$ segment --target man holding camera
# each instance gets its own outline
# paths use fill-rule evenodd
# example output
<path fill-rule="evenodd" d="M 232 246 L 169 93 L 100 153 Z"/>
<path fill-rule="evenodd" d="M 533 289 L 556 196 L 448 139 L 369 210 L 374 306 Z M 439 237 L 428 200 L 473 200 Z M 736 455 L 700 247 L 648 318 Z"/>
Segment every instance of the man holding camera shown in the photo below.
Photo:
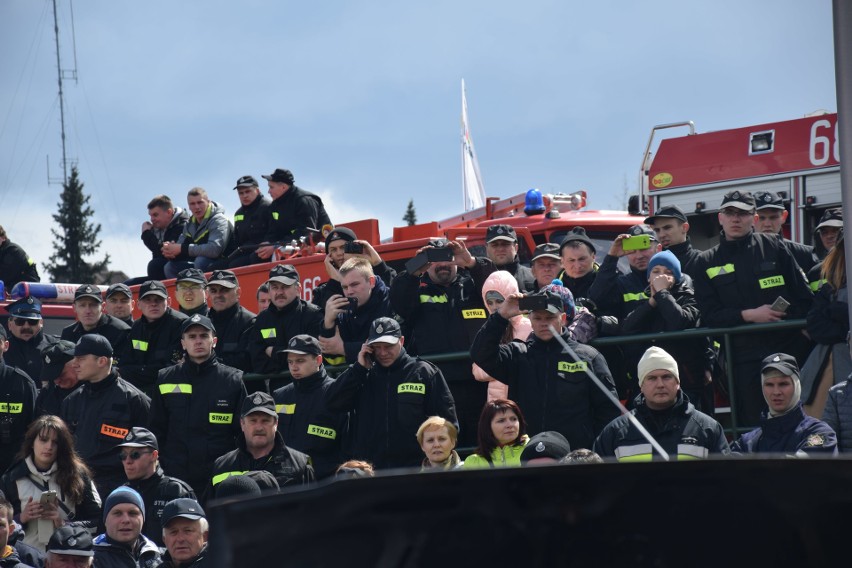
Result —
<path fill-rule="evenodd" d="M 476 262 L 462 243 L 443 239 L 432 239 L 428 245 L 419 250 L 417 255 L 406 264 L 406 270 L 399 273 L 391 286 L 390 300 L 393 311 L 404 319 L 409 339 L 409 349 L 411 353 L 426 357 L 431 354 L 461 352 L 468 352 L 473 338 L 486 319 L 487 312 L 482 301 L 482 283 L 475 279 L 464 267 L 470 266 Z M 475 445 L 479 415 L 487 394 L 487 383 L 472 380 L 472 371 L 469 359 L 439 363 L 440 369 L 451 386 L 461 425 L 460 445 Z"/>
<path fill-rule="evenodd" d="M 368 259 L 375 276 L 383 281 L 388 289 L 396 275 L 396 271 L 385 263 L 370 243 L 364 240 L 358 240 L 356 235 L 351 229 L 344 227 L 336 227 L 326 238 L 326 248 L 325 267 L 330 279 L 313 289 L 311 302 L 324 310 L 328 299 L 335 294 L 344 295 L 340 280 L 339 269 L 346 260 L 359 257 Z"/>
<path fill-rule="evenodd" d="M 319 339 L 326 361 L 333 365 L 355 362 L 362 345 L 369 334 L 370 325 L 376 318 L 391 316 L 388 286 L 374 275 L 370 261 L 364 258 L 357 257 L 346 260 L 339 270 L 341 287 L 344 295 L 332 295 L 326 304 L 322 331 Z"/>

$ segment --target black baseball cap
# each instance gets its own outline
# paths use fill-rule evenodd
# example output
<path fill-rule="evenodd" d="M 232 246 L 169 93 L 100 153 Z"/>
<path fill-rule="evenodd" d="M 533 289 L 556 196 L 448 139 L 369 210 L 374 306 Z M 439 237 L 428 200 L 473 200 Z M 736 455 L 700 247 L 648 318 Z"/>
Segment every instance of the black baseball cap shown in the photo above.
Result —
<path fill-rule="evenodd" d="M 544 458 L 549 458 L 558 461 L 567 455 L 571 451 L 570 444 L 566 438 L 560 433 L 555 431 L 545 431 L 535 435 L 528 442 L 521 454 L 521 462 L 526 462 L 533 459 Z"/>
<path fill-rule="evenodd" d="M 74 358 L 75 346 L 73 342 L 65 340 L 60 341 L 46 345 L 42 352 L 43 365 L 42 368 L 41 380 L 46 381 L 53 381 L 61 374 L 66 364 Z"/>
<path fill-rule="evenodd" d="M 343 240 L 349 242 L 355 241 L 357 238 L 356 234 L 351 229 L 344 227 L 335 227 L 328 235 L 325 240 L 326 246 L 327 246 L 332 242 L 336 240 Z"/>
<path fill-rule="evenodd" d="M 113 353 L 113 349 L 110 343 L 104 336 L 97 334 L 86 334 L 81 337 L 75 345 L 74 356 L 94 355 L 100 357 L 112 357 Z"/>
<path fill-rule="evenodd" d="M 299 282 L 299 275 L 297 270 L 293 265 L 287 264 L 283 264 L 273 267 L 270 271 L 268 281 L 275 281 L 289 286 Z"/>
<path fill-rule="evenodd" d="M 213 285 L 217 285 L 232 289 L 238 287 L 239 283 L 237 278 L 234 272 L 230 270 L 214 270 L 211 274 L 207 283 L 208 286 Z"/>
<path fill-rule="evenodd" d="M 292 186 L 294 183 L 294 177 L 291 171 L 287 170 L 288 169 L 276 168 L 272 174 L 266 175 L 262 175 L 263 178 L 269 181 L 279 182 L 287 184 Z"/>
<path fill-rule="evenodd" d="M 649 225 L 659 218 L 673 218 L 683 222 L 688 222 L 687 218 L 684 212 L 678 206 L 666 206 L 661 208 L 653 215 L 645 218 L 644 223 Z"/>
<path fill-rule="evenodd" d="M 192 326 L 201 326 L 211 331 L 215 334 L 215 328 L 211 320 L 207 317 L 200 314 L 195 314 L 181 322 L 181 336 Z"/>
<path fill-rule="evenodd" d="M 49 553 L 74 556 L 89 557 L 94 557 L 92 537 L 88 530 L 81 527 L 66 525 L 55 529 L 49 540 L 45 551 Z"/>
<path fill-rule="evenodd" d="M 36 320 L 42 319 L 41 312 L 41 302 L 36 298 L 29 296 L 21 298 L 6 306 L 6 310 L 11 316 L 25 319 Z"/>
<path fill-rule="evenodd" d="M 165 286 L 162 282 L 155 280 L 144 281 L 139 290 L 139 299 L 149 295 L 157 295 L 167 300 L 169 296 Z"/>
<path fill-rule="evenodd" d="M 155 435 L 148 429 L 140 427 L 132 427 L 130 431 L 124 438 L 123 442 L 116 445 L 126 447 L 135 447 L 139 448 L 143 447 L 147 447 L 158 450 L 158 443 Z"/>
<path fill-rule="evenodd" d="M 490 243 L 494 241 L 501 240 L 512 242 L 517 242 L 516 232 L 512 226 L 504 224 L 496 224 L 488 227 L 486 234 L 486 243 Z"/>
<path fill-rule="evenodd" d="M 257 181 L 254 177 L 250 175 L 246 175 L 239 178 L 236 183 L 235 187 L 232 189 L 236 190 L 242 187 L 260 187 Z"/>
<path fill-rule="evenodd" d="M 732 207 L 747 211 L 755 211 L 755 201 L 753 195 L 749 192 L 736 190 L 726 193 L 724 196 L 720 208 Z"/>
<path fill-rule="evenodd" d="M 559 254 L 560 250 L 560 246 L 554 243 L 544 243 L 535 247 L 531 262 L 533 262 L 540 258 L 552 258 L 558 260 L 562 260 Z"/>
<path fill-rule="evenodd" d="M 126 284 L 122 283 L 116 283 L 111 285 L 110 285 L 106 292 L 105 298 L 109 299 L 108 298 L 117 293 L 121 293 L 132 299 L 132 293 L 130 289 Z"/>
<path fill-rule="evenodd" d="M 161 526 L 165 527 L 173 520 L 178 517 L 185 518 L 191 520 L 199 520 L 206 517 L 206 514 L 201 506 L 195 499 L 187 498 L 180 498 L 168 502 L 163 509 L 161 517 Z"/>
<path fill-rule="evenodd" d="M 756 204 L 756 210 L 769 209 L 773 209 L 784 210 L 783 198 L 778 194 L 774 192 L 762 191 L 753 193 Z"/>
<path fill-rule="evenodd" d="M 288 343 L 287 348 L 281 350 L 280 352 L 288 352 L 298 354 L 315 355 L 320 355 L 322 352 L 319 341 L 315 337 L 305 334 L 293 336 Z"/>
<path fill-rule="evenodd" d="M 384 343 L 395 344 L 399 343 L 402 333 L 399 323 L 395 319 L 386 317 L 381 317 L 374 320 L 371 325 L 370 332 L 368 337 L 367 344 L 371 344 L 380 342 Z"/>
<path fill-rule="evenodd" d="M 277 418 L 278 416 L 275 403 L 273 397 L 267 393 L 259 391 L 246 396 L 243 402 L 241 412 L 241 417 L 245 417 L 256 412 L 261 412 Z"/>
<path fill-rule="evenodd" d="M 825 211 L 821 217 L 819 223 L 815 229 L 817 231 L 824 227 L 832 227 L 843 228 L 843 217 L 841 208 L 833 208 Z"/>
<path fill-rule="evenodd" d="M 567 233 L 560 245 L 560 255 L 563 248 L 569 243 L 575 241 L 581 242 L 585 244 L 589 247 L 593 254 L 596 254 L 596 249 L 591 239 L 587 236 L 584 228 L 579 226 L 574 228 L 569 232 Z"/>
<path fill-rule="evenodd" d="M 769 370 L 775 370 L 780 372 L 786 376 L 794 377 L 798 379 L 800 374 L 798 365 L 795 357 L 784 353 L 775 353 L 764 358 L 761 363 L 761 376 Z"/>
<path fill-rule="evenodd" d="M 103 297 L 99 288 L 96 286 L 89 284 L 85 284 L 77 287 L 75 291 L 74 298 L 75 303 L 79 299 L 88 297 L 96 300 L 102 303 L 103 301 Z"/>
<path fill-rule="evenodd" d="M 204 287 L 207 283 L 202 270 L 193 267 L 185 269 L 179 272 L 176 279 L 176 283 L 181 282 L 188 282 L 200 284 Z"/>

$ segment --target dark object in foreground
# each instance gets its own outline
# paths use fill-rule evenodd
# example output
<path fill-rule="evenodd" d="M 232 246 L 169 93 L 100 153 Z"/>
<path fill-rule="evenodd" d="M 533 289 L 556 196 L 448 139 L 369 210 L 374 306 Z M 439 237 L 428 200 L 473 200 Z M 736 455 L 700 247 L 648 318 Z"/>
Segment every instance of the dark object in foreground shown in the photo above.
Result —
<path fill-rule="evenodd" d="M 386 566 L 412 568 L 444 565 L 448 558 L 455 564 L 541 566 L 620 566 L 643 567 L 825 566 L 848 555 L 848 527 L 843 520 L 852 506 L 852 460 L 803 460 L 731 459 L 672 463 L 596 464 L 454 472 L 339 480 L 308 490 L 209 507 L 210 524 L 222 538 L 211 539 L 213 566 L 259 566 L 285 549 L 288 566 L 319 568 L 338 566 Z"/>

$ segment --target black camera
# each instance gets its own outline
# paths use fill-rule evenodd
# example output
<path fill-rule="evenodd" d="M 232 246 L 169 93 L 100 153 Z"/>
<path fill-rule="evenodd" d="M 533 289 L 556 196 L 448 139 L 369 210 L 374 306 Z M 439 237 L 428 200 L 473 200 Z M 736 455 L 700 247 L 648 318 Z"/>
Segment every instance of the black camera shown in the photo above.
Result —
<path fill-rule="evenodd" d="M 523 311 L 527 311 L 546 310 L 548 307 L 547 297 L 544 295 L 528 295 L 530 296 L 525 296 L 519 299 L 519 309 Z"/>
<path fill-rule="evenodd" d="M 358 254 L 362 254 L 364 248 L 362 244 L 353 241 L 351 242 L 346 242 L 344 245 L 344 253 Z"/>
<path fill-rule="evenodd" d="M 448 247 L 440 247 L 438 248 L 428 248 L 425 250 L 427 258 L 429 262 L 451 262 L 455 259 L 452 250 Z"/>

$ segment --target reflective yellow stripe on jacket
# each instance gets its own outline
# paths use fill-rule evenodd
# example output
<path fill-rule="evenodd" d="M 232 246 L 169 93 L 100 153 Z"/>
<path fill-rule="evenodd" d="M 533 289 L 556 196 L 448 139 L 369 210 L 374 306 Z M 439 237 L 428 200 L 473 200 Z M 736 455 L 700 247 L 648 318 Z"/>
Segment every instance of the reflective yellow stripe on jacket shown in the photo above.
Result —
<path fill-rule="evenodd" d="M 628 446 L 619 446 L 615 451 L 615 456 L 619 462 L 647 462 L 652 461 L 653 453 L 651 444 L 637 444 Z M 677 448 L 677 455 L 673 457 L 680 461 L 703 459 L 708 458 L 709 450 L 705 447 L 688 444 L 679 444 Z"/>
<path fill-rule="evenodd" d="M 159 385 L 159 390 L 160 394 L 164 395 L 171 394 L 192 394 L 193 390 L 191 384 L 177 384 L 165 383 Z"/>
<path fill-rule="evenodd" d="M 437 296 L 431 296 L 423 294 L 419 296 L 420 303 L 448 303 L 448 298 L 446 294 L 444 294 Z"/>
<path fill-rule="evenodd" d="M 7 403 L 3 402 L 5 403 L 0 403 L 0 413 L 17 414 L 22 413 L 23 409 L 23 403 Z"/>
<path fill-rule="evenodd" d="M 643 291 L 638 293 L 627 293 L 623 294 L 623 302 L 639 301 L 648 299 L 648 297 Z"/>
<path fill-rule="evenodd" d="M 224 472 L 220 474 L 213 476 L 212 480 L 212 484 L 214 486 L 228 478 L 232 476 L 237 476 L 246 474 L 249 471 L 232 471 L 228 472 Z"/>
<path fill-rule="evenodd" d="M 731 273 L 735 272 L 735 267 L 733 263 L 729 263 L 721 266 L 716 266 L 707 268 L 706 273 L 709 278 L 712 279 L 720 275 Z"/>

